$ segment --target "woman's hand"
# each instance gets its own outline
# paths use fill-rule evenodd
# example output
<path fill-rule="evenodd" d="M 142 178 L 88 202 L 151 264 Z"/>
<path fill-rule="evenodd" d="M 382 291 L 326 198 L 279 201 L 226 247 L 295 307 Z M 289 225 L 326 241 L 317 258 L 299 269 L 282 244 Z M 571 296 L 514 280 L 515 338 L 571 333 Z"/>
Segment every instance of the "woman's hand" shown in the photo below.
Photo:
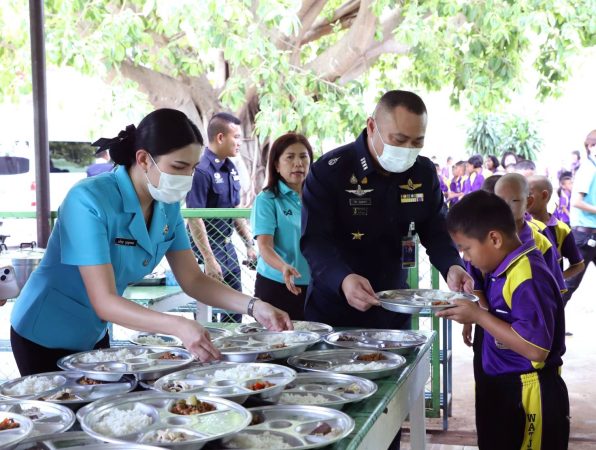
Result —
<path fill-rule="evenodd" d="M 270 331 L 292 330 L 293 326 L 288 314 L 286 312 L 274 307 L 270 304 L 259 299 L 254 305 L 253 310 L 253 317 Z"/>
<path fill-rule="evenodd" d="M 206 362 L 221 359 L 221 355 L 218 349 L 214 347 L 211 342 L 209 334 L 205 328 L 193 320 L 182 318 L 183 322 L 181 323 L 180 332 L 177 336 L 181 339 L 187 350 L 196 358 L 202 362 Z"/>
<path fill-rule="evenodd" d="M 284 264 L 281 271 L 287 288 L 289 291 L 295 295 L 299 295 L 302 291 L 301 288 L 297 287 L 294 282 L 294 277 L 300 278 L 301 274 L 297 270 L 297 269 L 292 266 L 288 264 Z"/>

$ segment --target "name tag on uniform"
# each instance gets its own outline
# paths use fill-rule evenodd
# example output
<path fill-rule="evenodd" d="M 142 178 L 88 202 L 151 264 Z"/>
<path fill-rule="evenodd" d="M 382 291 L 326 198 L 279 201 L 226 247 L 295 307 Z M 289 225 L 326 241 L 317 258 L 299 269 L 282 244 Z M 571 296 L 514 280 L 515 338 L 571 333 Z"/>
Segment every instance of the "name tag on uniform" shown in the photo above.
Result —
<path fill-rule="evenodd" d="M 349 204 L 351 207 L 355 207 L 372 206 L 372 202 L 371 198 L 367 198 L 362 197 L 358 198 L 350 198 L 349 200 Z"/>
<path fill-rule="evenodd" d="M 137 244 L 137 240 L 124 238 L 115 238 L 115 241 L 116 245 L 131 246 L 136 246 Z"/>
<path fill-rule="evenodd" d="M 401 194 L 400 197 L 400 202 L 403 203 L 416 203 L 423 202 L 424 200 L 424 195 L 423 193 L 419 193 L 413 194 L 407 193 L 409 194 Z"/>
<path fill-rule="evenodd" d="M 232 177 L 234 181 L 236 181 L 240 180 L 240 177 L 237 175 L 233 175 L 233 177 Z"/>

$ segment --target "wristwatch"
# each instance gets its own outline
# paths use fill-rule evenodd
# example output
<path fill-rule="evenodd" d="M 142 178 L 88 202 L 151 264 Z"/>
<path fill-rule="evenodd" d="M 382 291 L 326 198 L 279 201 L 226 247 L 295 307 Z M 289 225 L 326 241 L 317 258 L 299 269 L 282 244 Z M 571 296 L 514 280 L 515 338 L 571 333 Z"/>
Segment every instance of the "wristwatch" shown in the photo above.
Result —
<path fill-rule="evenodd" d="M 251 297 L 248 303 L 247 309 L 247 313 L 249 316 L 254 318 L 253 313 L 254 307 L 257 301 L 261 300 L 260 299 L 256 297 Z"/>

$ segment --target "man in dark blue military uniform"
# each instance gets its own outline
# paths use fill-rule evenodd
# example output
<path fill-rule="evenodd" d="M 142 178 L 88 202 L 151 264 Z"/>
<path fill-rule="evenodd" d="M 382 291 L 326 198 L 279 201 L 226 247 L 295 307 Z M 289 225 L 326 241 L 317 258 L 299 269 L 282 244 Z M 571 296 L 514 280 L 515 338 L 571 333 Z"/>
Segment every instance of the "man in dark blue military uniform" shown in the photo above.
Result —
<path fill-rule="evenodd" d="M 312 278 L 308 288 L 305 310 L 306 319 L 340 326 L 403 329 L 410 329 L 410 316 L 391 312 L 380 307 L 374 292 L 407 287 L 406 280 L 407 272 L 402 264 L 402 256 L 411 257 L 412 239 L 408 236 L 411 225 L 429 255 L 432 263 L 443 275 L 450 289 L 472 291 L 473 284 L 445 227 L 445 205 L 435 167 L 429 159 L 418 155 L 423 146 L 427 120 L 426 108 L 421 98 L 408 91 L 389 91 L 382 97 L 365 129 L 356 141 L 329 152 L 314 163 L 306 180 L 303 195 L 301 249 L 311 268 Z"/>
<path fill-rule="evenodd" d="M 231 114 L 218 113 L 211 118 L 207 130 L 209 145 L 201 157 L 195 172 L 191 191 L 187 195 L 186 206 L 190 208 L 236 208 L 240 202 L 240 178 L 236 168 L 230 158 L 238 154 L 241 141 L 240 120 Z M 225 283 L 234 289 L 241 291 L 241 272 L 235 248 L 230 239 L 235 227 L 246 246 L 248 260 L 257 260 L 249 227 L 244 219 L 194 219 L 188 220 L 194 250 L 199 262 L 204 264 L 204 269 L 206 274 Z M 239 321 L 241 315 L 235 315 L 234 320 Z"/>

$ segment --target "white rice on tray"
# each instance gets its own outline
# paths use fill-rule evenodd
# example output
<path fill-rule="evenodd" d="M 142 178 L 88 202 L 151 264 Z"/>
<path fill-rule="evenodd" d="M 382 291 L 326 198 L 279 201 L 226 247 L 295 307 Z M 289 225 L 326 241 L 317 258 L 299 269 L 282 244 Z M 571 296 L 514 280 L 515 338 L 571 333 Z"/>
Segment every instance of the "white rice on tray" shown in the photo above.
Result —
<path fill-rule="evenodd" d="M 121 436 L 137 432 L 148 426 L 152 423 L 152 418 L 144 412 L 140 410 L 135 405 L 135 408 L 128 410 L 114 408 L 107 413 L 103 415 L 99 421 L 91 426 L 94 431 L 103 435 L 112 437 Z"/>
<path fill-rule="evenodd" d="M 299 394 L 287 393 L 283 393 L 280 400 L 281 403 L 289 404 L 304 405 L 324 404 L 325 403 L 331 402 L 331 400 L 324 396 L 319 394 L 310 394 L 310 393 L 303 395 Z"/>
<path fill-rule="evenodd" d="M 137 338 L 137 342 L 141 344 L 148 345 L 158 345 L 156 346 L 162 345 L 171 344 L 174 342 L 171 340 L 167 340 L 162 338 L 158 336 L 147 335 L 145 336 L 141 336 Z"/>
<path fill-rule="evenodd" d="M 260 378 L 273 375 L 277 371 L 272 368 L 263 366 L 248 366 L 240 365 L 230 369 L 222 369 L 216 370 L 213 374 L 205 376 L 214 380 L 227 380 L 242 381 L 254 378 Z"/>
<path fill-rule="evenodd" d="M 240 433 L 233 437 L 233 438 L 226 442 L 226 447 L 230 449 L 260 449 L 267 450 L 288 449 L 293 447 L 290 444 L 286 443 L 281 436 L 271 434 L 270 432 L 265 432 L 261 434 L 256 434 Z"/>
<path fill-rule="evenodd" d="M 77 359 L 79 362 L 86 363 L 107 362 L 114 361 L 121 361 L 139 356 L 141 355 L 135 353 L 128 349 L 122 349 L 117 351 L 105 351 L 99 350 L 87 353 L 80 355 Z"/>
<path fill-rule="evenodd" d="M 341 372 L 345 371 L 350 372 L 379 370 L 384 369 L 388 367 L 387 363 L 379 362 L 369 362 L 362 364 L 363 363 L 357 364 L 344 364 L 333 367 L 330 369 L 336 372 Z"/>
<path fill-rule="evenodd" d="M 4 392 L 9 395 L 19 395 L 17 396 L 35 394 L 47 391 L 55 388 L 59 385 L 52 377 L 32 376 L 27 378 L 10 388 L 4 389 Z"/>
<path fill-rule="evenodd" d="M 266 336 L 258 340 L 254 340 L 254 342 L 261 343 L 265 342 L 266 343 L 274 345 L 281 344 L 289 345 L 306 342 L 310 340 L 310 336 L 291 334 L 284 334 L 282 335 Z"/>
<path fill-rule="evenodd" d="M 306 321 L 297 321 L 293 322 L 294 331 L 319 331 L 325 329 L 319 324 Z"/>

